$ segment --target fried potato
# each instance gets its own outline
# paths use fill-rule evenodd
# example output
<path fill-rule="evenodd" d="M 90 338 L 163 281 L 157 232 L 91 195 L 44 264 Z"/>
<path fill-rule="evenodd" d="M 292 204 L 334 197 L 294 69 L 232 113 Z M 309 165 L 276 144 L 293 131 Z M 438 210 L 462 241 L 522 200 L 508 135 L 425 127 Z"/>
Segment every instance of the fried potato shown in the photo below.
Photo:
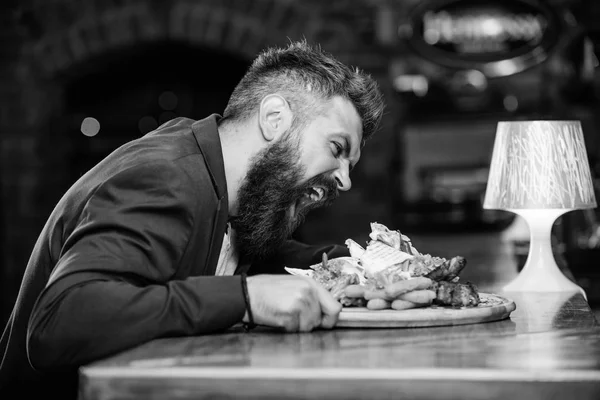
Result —
<path fill-rule="evenodd" d="M 349 285 L 344 288 L 344 292 L 346 296 L 346 297 L 357 298 L 363 298 L 366 290 L 364 286 L 360 285 L 352 284 L 354 285 Z"/>
<path fill-rule="evenodd" d="M 390 302 L 383 299 L 377 298 L 376 298 L 369 300 L 367 303 L 367 308 L 371 310 L 379 310 L 388 309 L 392 306 Z"/>
<path fill-rule="evenodd" d="M 367 308 L 374 310 L 378 310 L 390 308 L 401 310 L 426 306 L 431 304 L 436 297 L 436 293 L 432 290 L 429 290 L 432 281 L 429 278 L 419 277 L 393 283 L 384 289 L 368 290 L 364 285 L 349 285 L 343 289 L 346 297 L 353 298 L 364 298 L 367 302 Z"/>
<path fill-rule="evenodd" d="M 430 288 L 433 282 L 431 279 L 423 277 L 417 277 L 415 278 L 398 281 L 390 284 L 385 287 L 385 292 L 388 298 L 394 299 L 403 294 L 417 290 L 421 290 Z"/>
<path fill-rule="evenodd" d="M 403 310 L 415 308 L 424 306 L 409 301 L 398 299 L 397 299 L 391 302 L 391 308 L 395 310 Z"/>
<path fill-rule="evenodd" d="M 386 292 L 385 290 L 381 289 L 377 290 L 365 290 L 364 293 L 364 297 L 366 300 L 377 299 L 389 300 L 393 300 L 393 297 L 389 296 Z"/>
<path fill-rule="evenodd" d="M 397 297 L 398 300 L 408 301 L 420 305 L 427 305 L 431 304 L 436 297 L 436 293 L 431 290 L 415 290 L 410 292 L 405 293 Z"/>

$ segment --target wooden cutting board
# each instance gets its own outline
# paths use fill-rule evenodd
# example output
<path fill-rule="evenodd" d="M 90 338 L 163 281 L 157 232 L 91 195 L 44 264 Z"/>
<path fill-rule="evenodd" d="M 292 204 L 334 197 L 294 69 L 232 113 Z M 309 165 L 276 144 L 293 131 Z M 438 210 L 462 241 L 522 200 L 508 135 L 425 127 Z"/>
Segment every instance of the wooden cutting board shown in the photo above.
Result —
<path fill-rule="evenodd" d="M 516 309 L 514 301 L 497 295 L 485 293 L 480 293 L 480 304 L 476 307 L 455 308 L 443 306 L 434 306 L 404 310 L 371 310 L 361 307 L 345 307 L 340 314 L 336 327 L 379 328 L 403 328 L 457 325 L 479 323 L 501 320 L 509 317 L 510 313 Z"/>

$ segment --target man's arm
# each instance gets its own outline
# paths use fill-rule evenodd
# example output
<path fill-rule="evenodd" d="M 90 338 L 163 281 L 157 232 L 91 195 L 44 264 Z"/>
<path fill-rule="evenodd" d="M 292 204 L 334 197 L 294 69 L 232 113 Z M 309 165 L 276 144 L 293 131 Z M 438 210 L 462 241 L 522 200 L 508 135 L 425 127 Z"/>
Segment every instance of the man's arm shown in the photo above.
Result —
<path fill-rule="evenodd" d="M 28 332 L 28 353 L 33 367 L 38 369 L 77 366 L 159 337 L 200 334 L 225 329 L 241 320 L 245 312 L 245 305 L 239 276 L 221 277 L 192 277 L 182 280 L 172 280 L 188 244 L 193 222 L 193 209 L 200 206 L 189 192 L 195 190 L 185 174 L 173 163 L 163 162 L 127 170 L 110 179 L 100 187 L 86 205 L 76 228 L 66 241 L 49 283 L 38 299 L 31 316 Z"/>

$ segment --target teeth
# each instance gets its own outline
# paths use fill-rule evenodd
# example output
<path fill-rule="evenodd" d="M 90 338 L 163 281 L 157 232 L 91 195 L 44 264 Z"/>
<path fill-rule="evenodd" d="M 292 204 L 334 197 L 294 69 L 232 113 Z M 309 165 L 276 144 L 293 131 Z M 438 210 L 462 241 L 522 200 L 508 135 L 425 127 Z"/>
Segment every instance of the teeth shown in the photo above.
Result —
<path fill-rule="evenodd" d="M 310 196 L 311 200 L 316 202 L 321 200 L 324 196 L 324 191 L 322 188 L 318 187 L 313 187 Z"/>

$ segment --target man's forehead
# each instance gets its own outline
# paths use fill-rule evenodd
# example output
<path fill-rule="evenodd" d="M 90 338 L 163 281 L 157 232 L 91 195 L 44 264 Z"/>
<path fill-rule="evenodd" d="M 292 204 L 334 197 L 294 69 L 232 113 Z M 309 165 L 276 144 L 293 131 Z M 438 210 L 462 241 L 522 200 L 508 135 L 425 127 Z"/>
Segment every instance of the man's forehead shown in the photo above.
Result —
<path fill-rule="evenodd" d="M 340 97 L 336 97 L 331 100 L 330 115 L 332 116 L 333 122 L 337 124 L 336 129 L 338 131 L 347 133 L 352 139 L 352 144 L 358 147 L 362 147 L 363 128 L 362 121 L 354 105 L 350 100 Z"/>
<path fill-rule="evenodd" d="M 353 103 L 349 100 L 340 96 L 335 96 L 327 101 L 324 105 L 324 115 L 334 119 L 337 122 L 344 128 L 355 132 L 358 126 L 358 132 L 362 134 L 362 121 Z"/>

